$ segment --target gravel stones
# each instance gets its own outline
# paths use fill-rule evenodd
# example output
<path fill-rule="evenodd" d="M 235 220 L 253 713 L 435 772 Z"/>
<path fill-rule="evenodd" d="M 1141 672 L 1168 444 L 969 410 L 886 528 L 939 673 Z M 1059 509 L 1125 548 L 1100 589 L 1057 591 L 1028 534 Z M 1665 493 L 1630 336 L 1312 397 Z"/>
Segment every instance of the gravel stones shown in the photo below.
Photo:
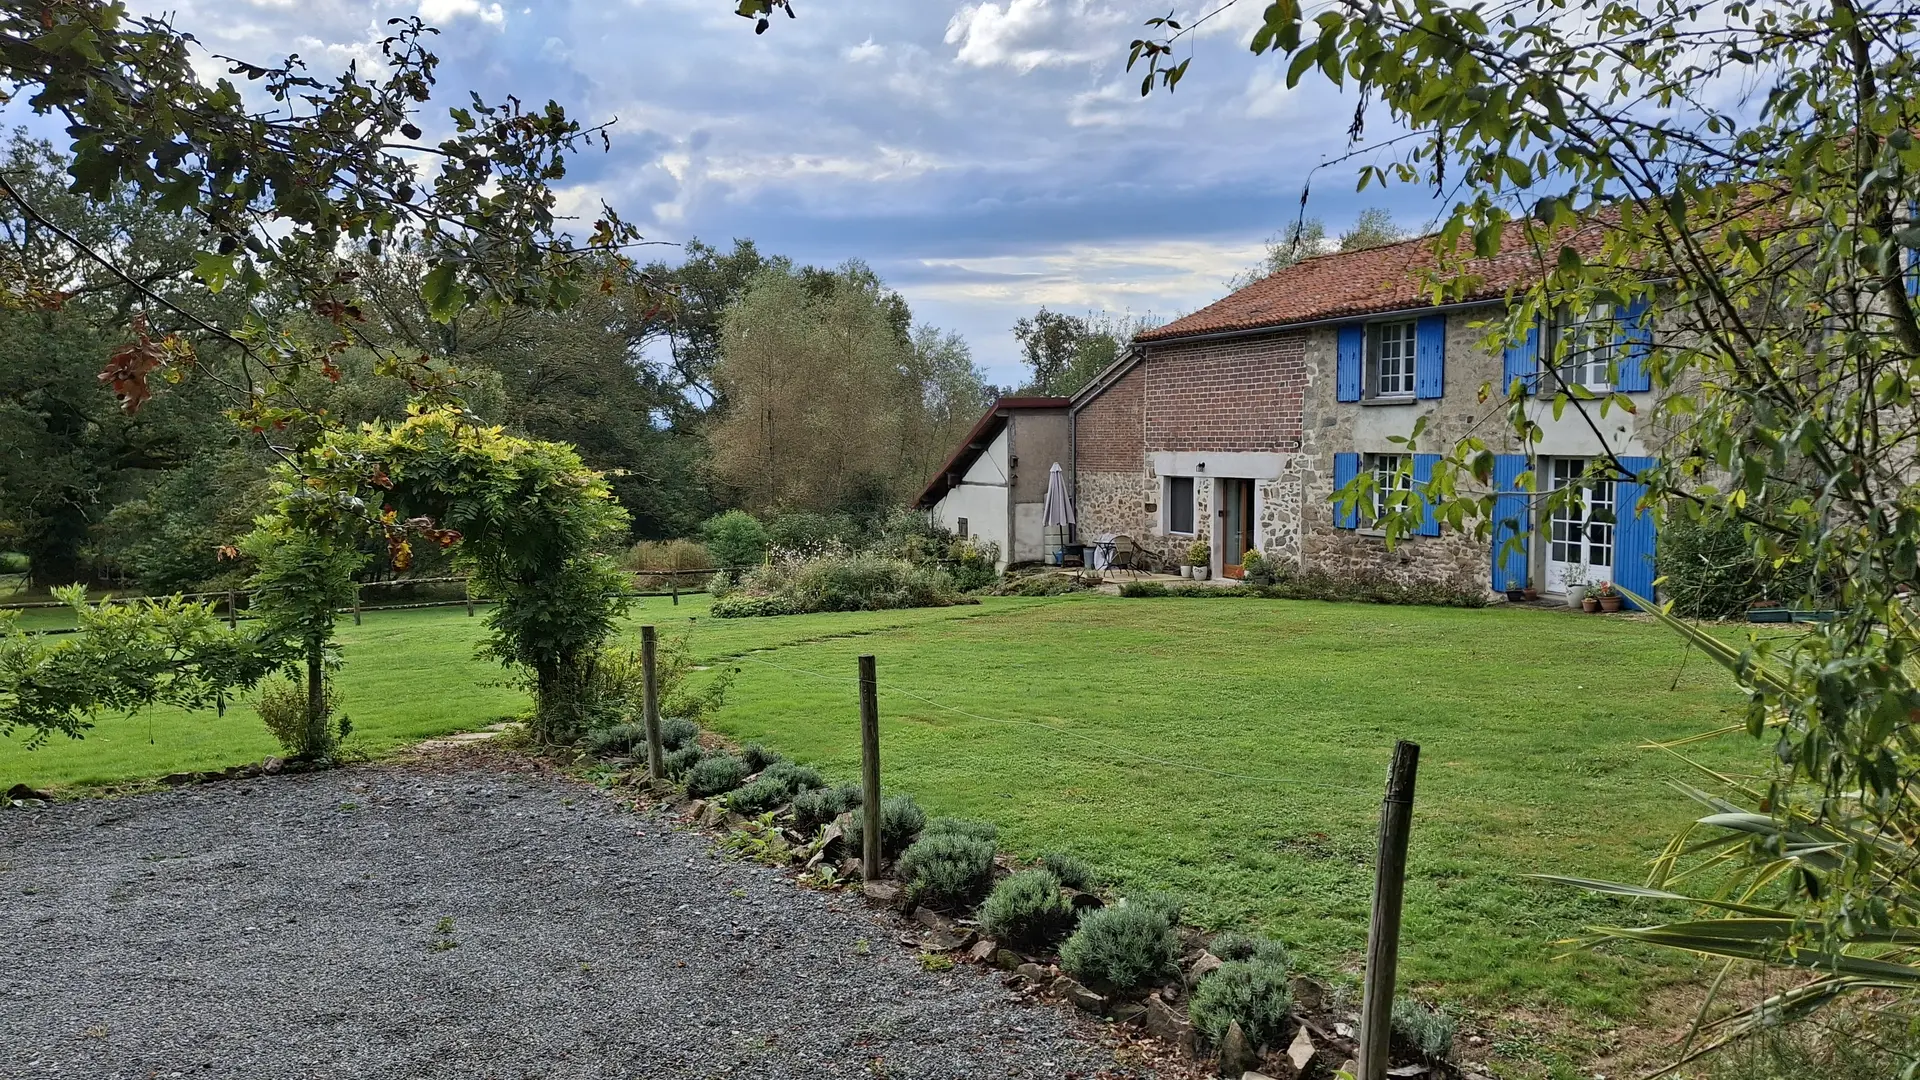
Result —
<path fill-rule="evenodd" d="M 8 943 L 0 1027 L 7 1079 L 167 1077 L 410 1080 L 421 1078 L 806 1077 L 868 1075 L 929 1078 L 1124 1075 L 1095 1035 L 1061 1011 L 1021 1004 L 984 971 L 930 972 L 892 945 L 887 917 L 846 896 L 805 892 L 775 870 L 718 856 L 707 838 L 582 785 L 536 773 L 472 769 L 424 773 L 382 766 L 325 772 L 0 813 L 0 939 Z"/>

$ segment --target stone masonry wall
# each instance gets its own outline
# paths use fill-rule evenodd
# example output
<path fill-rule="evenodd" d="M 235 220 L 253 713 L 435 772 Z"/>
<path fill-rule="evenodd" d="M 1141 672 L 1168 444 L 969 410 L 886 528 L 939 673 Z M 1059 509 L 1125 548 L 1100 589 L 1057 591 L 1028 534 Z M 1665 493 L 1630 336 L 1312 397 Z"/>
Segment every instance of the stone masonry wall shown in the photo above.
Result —
<path fill-rule="evenodd" d="M 1498 388 L 1503 372 L 1502 358 L 1481 348 L 1484 329 L 1471 324 L 1486 317 L 1486 312 L 1469 309 L 1448 313 L 1444 394 L 1441 398 L 1401 404 L 1344 403 L 1336 401 L 1336 327 L 1312 330 L 1306 348 L 1307 388 L 1303 418 L 1302 489 L 1302 559 L 1309 568 L 1348 573 L 1377 573 L 1404 582 L 1447 581 L 1468 589 L 1490 589 L 1490 542 L 1447 530 L 1437 537 L 1406 537 L 1389 552 L 1381 534 L 1336 528 L 1332 513 L 1334 453 L 1407 453 L 1406 446 L 1390 442 L 1389 435 L 1409 436 L 1418 417 L 1427 416 L 1427 427 L 1415 449 L 1421 453 L 1445 453 L 1470 432 L 1486 440 L 1496 454 L 1519 451 L 1502 416 L 1487 417 L 1499 404 L 1479 402 L 1479 388 L 1489 382 Z"/>

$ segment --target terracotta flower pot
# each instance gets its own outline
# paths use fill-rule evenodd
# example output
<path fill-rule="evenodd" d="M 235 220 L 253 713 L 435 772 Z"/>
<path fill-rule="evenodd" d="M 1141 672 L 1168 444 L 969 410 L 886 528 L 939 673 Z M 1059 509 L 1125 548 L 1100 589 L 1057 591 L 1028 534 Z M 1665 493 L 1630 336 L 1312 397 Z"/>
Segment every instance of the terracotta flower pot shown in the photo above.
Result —
<path fill-rule="evenodd" d="M 1600 602 L 1596 597 L 1588 596 L 1582 599 L 1581 607 L 1584 612 L 1589 613 L 1597 613 L 1600 609 Z"/>
<path fill-rule="evenodd" d="M 1524 600 L 1528 602 L 1533 602 L 1539 600 L 1539 594 L 1537 588 L 1530 586 L 1526 586 L 1522 591 Z"/>
<path fill-rule="evenodd" d="M 1621 610 L 1624 599 L 1618 595 L 1602 596 L 1599 601 L 1602 612 L 1615 613 Z"/>

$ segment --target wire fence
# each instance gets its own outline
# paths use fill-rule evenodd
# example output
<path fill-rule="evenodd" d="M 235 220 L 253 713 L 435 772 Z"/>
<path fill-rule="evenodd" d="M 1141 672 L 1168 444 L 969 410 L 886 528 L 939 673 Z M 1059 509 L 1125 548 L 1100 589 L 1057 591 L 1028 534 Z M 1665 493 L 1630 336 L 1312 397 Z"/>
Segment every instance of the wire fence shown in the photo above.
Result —
<path fill-rule="evenodd" d="M 920 692 L 892 683 L 875 680 L 877 688 L 917 701 L 936 709 L 985 723 L 1038 730 L 1076 741 L 1113 757 L 1210 777 L 1262 784 L 1309 788 L 1373 799 L 1380 798 L 1380 789 L 1327 783 L 1299 778 L 1238 772 L 1135 750 L 1118 744 L 1111 739 L 1040 721 L 992 716 L 939 701 Z M 774 662 L 748 653 L 725 657 L 725 662 L 744 662 L 828 682 L 849 684 L 858 690 L 858 675 L 836 675 Z"/>

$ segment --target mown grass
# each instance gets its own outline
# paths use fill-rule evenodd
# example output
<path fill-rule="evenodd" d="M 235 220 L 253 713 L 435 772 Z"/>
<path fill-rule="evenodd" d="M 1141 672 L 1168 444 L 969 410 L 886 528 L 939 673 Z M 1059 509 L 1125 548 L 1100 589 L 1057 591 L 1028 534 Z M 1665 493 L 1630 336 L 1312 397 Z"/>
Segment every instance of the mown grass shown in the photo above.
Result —
<path fill-rule="evenodd" d="M 745 620 L 706 619 L 704 598 L 647 601 L 632 618 L 688 635 L 704 665 L 737 669 L 735 693 L 715 723 L 735 738 L 758 740 L 849 780 L 857 775 L 856 656 L 878 656 L 885 782 L 937 811 L 995 820 L 1008 847 L 1031 854 L 1059 848 L 1086 858 L 1125 888 L 1167 888 L 1188 898 L 1190 918 L 1212 926 L 1258 927 L 1282 937 L 1310 968 L 1333 974 L 1354 970 L 1365 935 L 1377 801 L 1394 739 L 1422 744 L 1402 961 L 1405 981 L 1477 1008 L 1548 1005 L 1600 1024 L 1644 1014 L 1649 992 L 1698 973 L 1686 963 L 1556 945 L 1590 923 L 1633 920 L 1643 913 L 1525 877 L 1538 871 L 1633 880 L 1691 811 L 1664 781 L 1695 776 L 1679 758 L 1639 746 L 1729 723 L 1740 704 L 1726 677 L 1647 621 L 1496 608 L 1472 611 L 1266 600 L 998 599 L 959 608 Z M 358 747 L 372 753 L 419 738 L 478 727 L 525 708 L 525 697 L 472 652 L 484 626 L 458 609 L 370 614 L 364 627 L 342 626 L 345 689 Z M 96 784 L 258 759 L 275 748 L 245 704 L 222 717 L 154 714 L 102 721 L 84 741 L 24 752 L 18 740 L 0 740 L 0 783 Z M 1735 772 L 1757 768 L 1759 748 L 1739 738 L 1692 748 L 1702 762 Z"/>

